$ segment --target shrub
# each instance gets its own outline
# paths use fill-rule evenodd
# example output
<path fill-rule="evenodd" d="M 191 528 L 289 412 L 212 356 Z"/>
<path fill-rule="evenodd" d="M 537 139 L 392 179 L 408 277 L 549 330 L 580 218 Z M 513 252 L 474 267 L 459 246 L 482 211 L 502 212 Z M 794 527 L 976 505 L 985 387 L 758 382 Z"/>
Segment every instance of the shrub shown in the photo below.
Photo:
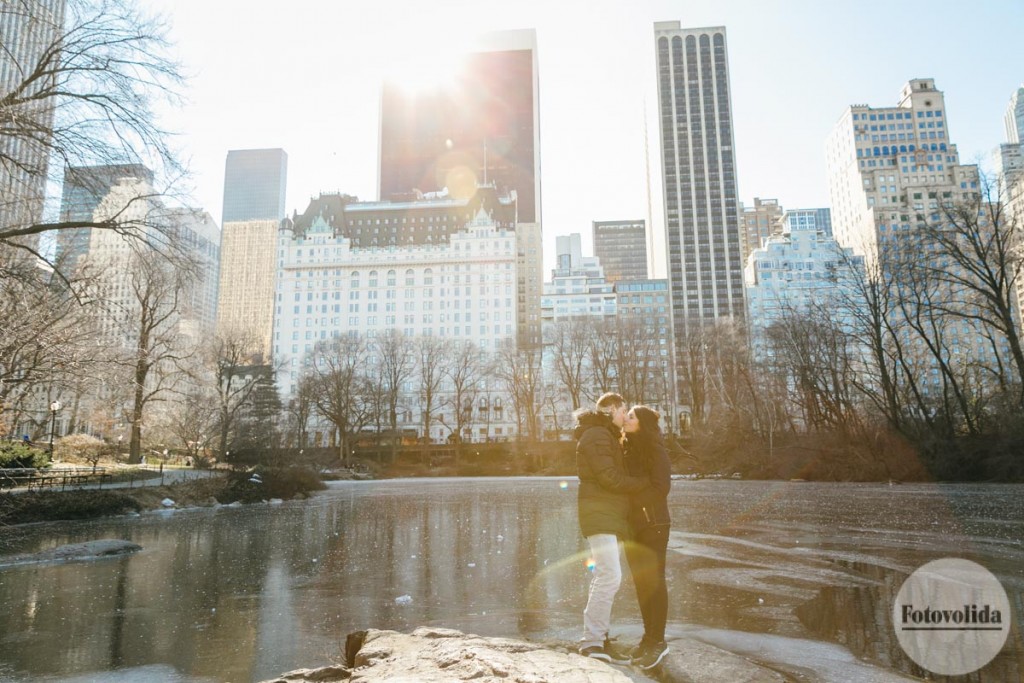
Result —
<path fill-rule="evenodd" d="M 55 459 L 67 462 L 85 462 L 95 466 L 99 461 L 110 449 L 104 441 L 87 434 L 73 434 L 64 437 L 55 442 L 54 449 Z"/>
<path fill-rule="evenodd" d="M 16 524 L 43 521 L 85 519 L 110 515 L 122 514 L 132 511 L 139 512 L 142 508 L 140 503 L 127 494 L 110 491 L 70 491 L 68 492 L 29 492 L 21 494 L 8 494 L 0 495 L 0 524 Z"/>
<path fill-rule="evenodd" d="M 45 451 L 28 445 L 22 442 L 9 441 L 0 443 L 0 467 L 17 467 L 40 468 L 49 466 L 49 458 Z"/>
<path fill-rule="evenodd" d="M 258 467 L 249 471 L 236 471 L 229 474 L 227 486 L 223 494 L 225 498 L 222 503 L 238 502 L 249 503 L 275 498 L 282 499 L 289 499 L 318 490 L 324 490 L 326 486 L 315 472 L 306 468 L 288 467 L 279 468 L 271 467 Z"/>

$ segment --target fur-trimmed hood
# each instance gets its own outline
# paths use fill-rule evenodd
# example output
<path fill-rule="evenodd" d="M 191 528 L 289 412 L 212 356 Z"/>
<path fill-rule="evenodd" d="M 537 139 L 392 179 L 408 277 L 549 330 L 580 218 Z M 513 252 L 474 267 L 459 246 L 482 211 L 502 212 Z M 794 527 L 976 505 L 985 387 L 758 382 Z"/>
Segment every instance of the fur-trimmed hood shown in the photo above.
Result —
<path fill-rule="evenodd" d="M 592 409 L 589 409 L 576 412 L 577 425 L 574 431 L 574 438 L 579 440 L 587 429 L 594 427 L 603 427 L 610 430 L 617 430 L 610 416 Z"/>

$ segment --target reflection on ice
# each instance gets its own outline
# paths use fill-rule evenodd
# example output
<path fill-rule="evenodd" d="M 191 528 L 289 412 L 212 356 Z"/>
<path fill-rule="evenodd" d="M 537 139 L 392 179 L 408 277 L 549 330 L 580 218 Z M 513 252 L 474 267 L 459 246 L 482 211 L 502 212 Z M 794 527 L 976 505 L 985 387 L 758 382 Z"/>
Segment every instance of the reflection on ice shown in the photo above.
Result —
<path fill-rule="evenodd" d="M 171 667 L 160 665 L 151 665 L 138 667 L 57 678 L 47 676 L 35 679 L 39 683 L 47 683 L 59 681 L 63 683 L 216 683 L 217 679 L 191 676 L 180 673 Z"/>
<path fill-rule="evenodd" d="M 167 519 L 156 515 L 15 529 L 0 537 L 5 555 L 98 538 L 124 538 L 144 546 L 138 555 L 112 562 L 12 568 L 0 571 L 0 682 L 55 680 L 262 680 L 288 669 L 326 664 L 341 657 L 346 633 L 369 627 L 405 630 L 426 624 L 481 634 L 532 639 L 577 637 L 589 579 L 586 546 L 577 529 L 574 480 L 524 478 L 508 480 L 435 480 L 337 483 L 309 500 L 264 506 L 179 511 Z M 891 601 L 903 580 L 916 567 L 938 557 L 955 556 L 979 561 L 1001 579 L 1015 605 L 1017 628 L 1003 654 L 977 680 L 1018 680 L 1023 669 L 1019 625 L 1024 569 L 1024 499 L 1018 486 L 888 486 L 742 482 L 676 481 L 670 502 L 674 522 L 668 561 L 671 628 L 813 681 L 899 680 L 896 673 L 922 675 L 897 646 L 890 622 Z M 615 633 L 639 638 L 641 627 L 631 583 L 627 578 L 614 608 Z"/>
<path fill-rule="evenodd" d="M 788 673 L 798 680 L 815 680 L 848 683 L 904 683 L 915 680 L 886 670 L 859 660 L 844 648 L 833 644 L 781 636 L 714 629 L 691 628 L 687 629 L 670 629 L 670 636 L 688 636 L 767 665 L 774 669 Z"/>

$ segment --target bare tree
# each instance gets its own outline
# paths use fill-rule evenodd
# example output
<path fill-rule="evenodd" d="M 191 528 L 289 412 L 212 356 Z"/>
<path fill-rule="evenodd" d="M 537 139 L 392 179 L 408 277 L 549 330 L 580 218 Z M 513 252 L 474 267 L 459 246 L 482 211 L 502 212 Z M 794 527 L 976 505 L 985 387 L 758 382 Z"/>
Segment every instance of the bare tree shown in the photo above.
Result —
<path fill-rule="evenodd" d="M 850 343 L 850 338 L 841 321 L 836 318 L 832 306 L 812 304 L 800 310 L 784 306 L 779 317 L 765 332 L 772 361 L 769 366 L 768 375 L 781 380 L 790 387 L 790 399 L 806 427 L 811 430 L 836 429 L 842 433 L 849 433 L 859 423 L 854 394 L 855 350 Z"/>
<path fill-rule="evenodd" d="M 486 376 L 485 367 L 480 348 L 474 342 L 465 341 L 455 344 L 447 369 L 447 378 L 450 389 L 445 402 L 454 417 L 453 430 L 456 447 L 456 463 L 461 459 L 462 445 L 471 431 L 474 420 L 474 408 L 480 389 L 480 384 Z"/>
<path fill-rule="evenodd" d="M 72 375 L 82 370 L 83 354 L 80 347 L 94 345 L 93 329 L 72 295 L 66 289 L 50 286 L 48 275 L 26 261 L 15 259 L 9 254 L 0 254 L 0 260 L 6 265 L 3 269 L 13 276 L 0 278 L 0 407 L 4 416 L 0 421 L 6 431 L 12 429 L 28 415 L 29 402 L 44 386 L 49 393 L 57 377 L 65 371 Z M 47 397 L 46 403 L 58 396 Z"/>
<path fill-rule="evenodd" d="M 411 378 L 415 371 L 415 347 L 399 330 L 389 329 L 375 339 L 373 350 L 381 376 L 380 385 L 384 393 L 385 413 L 388 425 L 391 431 L 392 461 L 395 458 L 399 441 L 398 424 L 398 416 L 399 404 L 403 397 L 403 387 Z"/>
<path fill-rule="evenodd" d="M 502 381 L 513 400 L 513 408 L 517 417 L 517 426 L 520 438 L 524 437 L 531 442 L 539 440 L 540 434 L 539 414 L 542 406 L 541 395 L 544 382 L 541 350 L 534 347 L 519 348 L 510 340 L 501 346 L 496 356 L 495 369 L 496 376 Z"/>
<path fill-rule="evenodd" d="M 594 334 L 593 324 L 586 318 L 578 317 L 555 322 L 550 328 L 547 341 L 553 362 L 561 383 L 569 398 L 574 412 L 582 403 L 582 397 L 587 378 L 587 360 L 590 344 Z"/>
<path fill-rule="evenodd" d="M 616 332 L 617 339 L 616 348 L 620 392 L 630 401 L 636 403 L 652 403 L 663 397 L 657 391 L 658 385 L 655 368 L 659 350 L 657 329 L 653 327 L 653 323 L 647 324 L 640 317 L 630 316 L 619 319 Z"/>
<path fill-rule="evenodd" d="M 618 373 L 617 362 L 619 357 L 618 344 L 617 324 L 615 320 L 609 319 L 602 321 L 595 326 L 589 342 L 588 353 L 592 394 L 590 398 L 594 400 L 603 392 L 618 390 Z"/>
<path fill-rule="evenodd" d="M 315 406 L 313 393 L 314 385 L 312 375 L 304 374 L 300 377 L 286 408 L 290 430 L 294 432 L 293 445 L 301 449 L 307 448 L 308 444 L 309 421 Z"/>
<path fill-rule="evenodd" d="M 419 378 L 419 388 L 422 410 L 423 438 L 430 443 L 433 418 L 440 403 L 440 393 L 443 381 L 448 372 L 448 363 L 450 359 L 448 347 L 442 339 L 431 336 L 419 337 L 416 344 L 417 356 L 417 367 Z"/>
<path fill-rule="evenodd" d="M 198 387 L 182 396 L 171 408 L 166 426 L 171 435 L 179 442 L 189 458 L 197 465 L 205 464 L 207 450 L 213 443 L 218 430 L 218 406 L 214 397 L 203 387 Z"/>
<path fill-rule="evenodd" d="M 981 405 L 972 394 L 969 377 L 961 374 L 958 367 L 963 362 L 953 351 L 953 340 L 957 339 L 956 317 L 948 312 L 956 308 L 954 288 L 937 276 L 937 270 L 928 263 L 937 256 L 919 239 L 909 239 L 904 239 L 890 245 L 889 269 L 897 295 L 895 301 L 900 324 L 909 334 L 913 355 L 915 375 L 921 377 L 922 391 L 921 411 L 927 411 L 931 429 L 946 438 L 952 438 L 962 426 L 971 435 L 979 432 L 979 417 L 975 409 Z"/>
<path fill-rule="evenodd" d="M 318 413 L 336 429 L 338 437 L 339 458 L 343 465 L 348 465 L 351 447 L 361 430 L 373 420 L 373 413 L 368 396 L 370 389 L 370 383 L 364 372 L 367 362 L 368 353 L 366 341 L 357 337 L 348 337 L 343 340 L 337 339 L 318 342 L 311 357 L 310 372 L 312 396 Z"/>
<path fill-rule="evenodd" d="M 134 251 L 133 256 L 126 265 L 123 282 L 113 281 L 104 286 L 108 289 L 124 284 L 129 294 L 128 299 L 118 300 L 108 295 L 103 295 L 103 300 L 119 308 L 110 312 L 124 327 L 122 331 L 133 343 L 129 361 L 133 394 L 127 420 L 132 427 L 128 462 L 137 463 L 141 458 L 141 433 L 146 408 L 152 403 L 165 400 L 172 391 L 179 374 L 176 370 L 191 354 L 191 350 L 181 346 L 176 324 L 189 275 L 188 264 L 174 263 L 143 247 Z"/>
<path fill-rule="evenodd" d="M 902 433 L 907 433 L 907 396 L 921 398 L 906 337 L 896 315 L 897 299 L 896 288 L 885 262 L 889 257 L 884 249 L 877 256 L 863 260 L 846 251 L 841 252 L 837 257 L 842 265 L 839 292 L 836 305 L 841 316 L 848 321 L 852 340 L 857 347 L 866 350 L 851 379 L 858 393 L 864 397 L 892 428 Z"/>
<path fill-rule="evenodd" d="M 924 264 L 935 279 L 947 286 L 953 295 L 952 303 L 940 305 L 942 312 L 976 327 L 991 331 L 992 349 L 998 363 L 992 373 L 993 379 L 1004 389 L 1010 380 L 1016 387 L 1018 407 L 1024 409 L 1024 344 L 1021 339 L 1018 294 L 1024 260 L 1021 244 L 1023 229 L 1020 218 L 1009 211 L 1005 202 L 998 197 L 995 183 L 983 178 L 982 191 L 958 200 L 948 197 L 941 198 L 939 214 L 919 227 L 928 261 Z M 1009 357 L 1002 361 L 1004 344 Z"/>
<path fill-rule="evenodd" d="M 0 243 L 42 257 L 31 237 L 48 232 L 79 228 L 95 228 L 173 246 L 154 232 L 144 229 L 136 212 L 134 220 L 125 220 L 123 215 L 136 201 L 147 201 L 148 196 L 130 197 L 124 205 L 99 219 L 40 222 L 38 209 L 27 210 L 25 205 L 38 206 L 48 171 L 47 159 L 56 159 L 64 166 L 137 163 L 146 165 L 171 181 L 183 175 L 167 133 L 155 122 L 154 105 L 165 102 L 177 103 L 183 80 L 178 64 L 170 57 L 166 34 L 168 23 L 161 17 L 147 15 L 129 0 L 67 0 L 64 16 L 50 14 L 51 3 L 16 0 L 0 4 L 0 23 L 23 23 L 39 27 L 45 44 L 28 56 L 4 49 L 4 57 L 11 62 L 11 73 L 21 74 L 7 90 L 0 92 L 0 215 L 5 217 L 0 226 Z M 15 63 L 23 55 L 28 61 Z"/>
<path fill-rule="evenodd" d="M 219 457 L 225 457 L 238 427 L 239 419 L 252 404 L 255 393 L 264 374 L 273 370 L 257 362 L 261 347 L 258 335 L 246 332 L 227 332 L 217 336 L 210 350 L 209 366 L 215 382 L 216 410 L 217 452 Z"/>
<path fill-rule="evenodd" d="M 690 408 L 692 421 L 695 426 L 703 425 L 707 419 L 708 379 L 708 365 L 707 361 L 708 343 L 704 322 L 693 320 L 689 324 L 676 329 L 677 354 L 676 359 L 677 377 Z"/>

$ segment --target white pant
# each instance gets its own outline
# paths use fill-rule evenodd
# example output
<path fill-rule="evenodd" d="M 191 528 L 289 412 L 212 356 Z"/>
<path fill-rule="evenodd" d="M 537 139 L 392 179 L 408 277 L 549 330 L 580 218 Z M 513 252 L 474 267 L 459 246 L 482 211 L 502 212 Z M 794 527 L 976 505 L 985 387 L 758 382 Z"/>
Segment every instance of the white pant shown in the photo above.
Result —
<path fill-rule="evenodd" d="M 613 601 L 620 586 L 622 577 L 618 539 L 614 534 L 599 534 L 587 537 L 594 563 L 593 577 L 590 585 L 588 602 L 584 612 L 584 634 L 580 644 L 581 649 L 586 647 L 603 645 L 609 631 Z"/>

